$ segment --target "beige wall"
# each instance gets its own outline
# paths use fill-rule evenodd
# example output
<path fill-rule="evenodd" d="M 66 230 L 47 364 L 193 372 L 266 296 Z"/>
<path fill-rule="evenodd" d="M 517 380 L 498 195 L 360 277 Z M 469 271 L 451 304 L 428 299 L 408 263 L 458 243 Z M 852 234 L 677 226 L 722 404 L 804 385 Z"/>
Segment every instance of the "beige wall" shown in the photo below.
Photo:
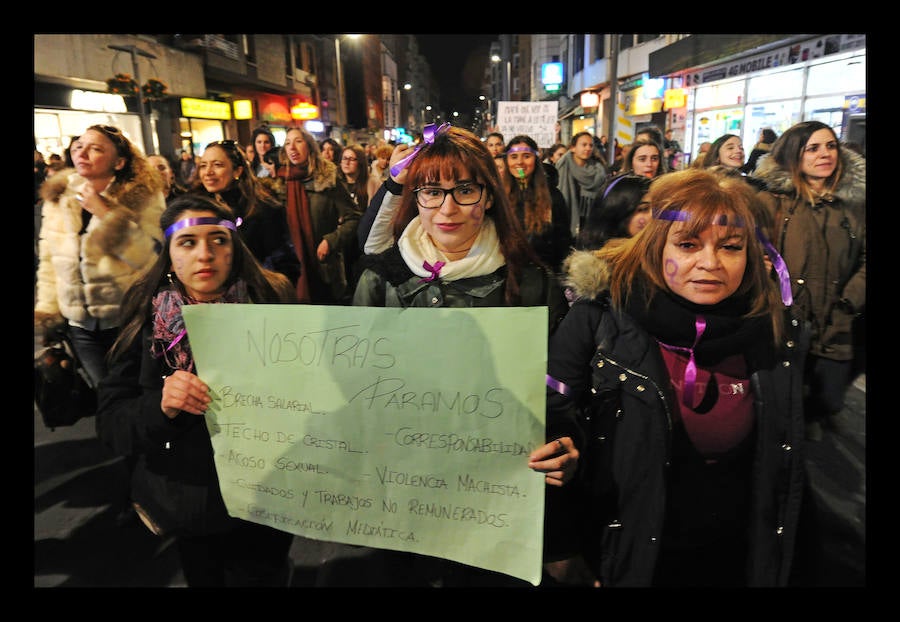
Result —
<path fill-rule="evenodd" d="M 152 60 L 138 55 L 139 71 L 142 84 L 153 76 L 166 83 L 171 95 L 206 98 L 206 88 L 201 57 L 158 44 L 153 39 L 133 35 L 75 34 L 36 34 L 34 38 L 34 76 L 89 90 L 106 91 L 106 79 L 119 72 L 134 75 L 131 53 L 108 49 L 108 45 L 133 45 L 158 57 Z"/>

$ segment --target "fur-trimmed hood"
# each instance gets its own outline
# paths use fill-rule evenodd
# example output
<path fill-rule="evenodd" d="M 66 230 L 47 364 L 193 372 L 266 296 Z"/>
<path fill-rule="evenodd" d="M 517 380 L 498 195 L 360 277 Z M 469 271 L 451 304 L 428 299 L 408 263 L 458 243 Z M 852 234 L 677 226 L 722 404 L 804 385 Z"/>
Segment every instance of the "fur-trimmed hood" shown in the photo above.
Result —
<path fill-rule="evenodd" d="M 307 189 L 311 189 L 308 184 L 312 184 L 312 191 L 317 192 L 322 192 L 334 187 L 337 185 L 337 166 L 324 158 L 319 158 L 317 165 L 311 178 L 303 182 Z M 277 175 L 273 177 L 260 178 L 259 181 L 283 203 L 286 199 L 286 185 L 283 175 Z"/>
<path fill-rule="evenodd" d="M 313 179 L 315 192 L 321 191 L 336 186 L 337 182 L 337 174 L 338 166 L 323 157 L 322 160 L 324 165 L 317 166 L 315 172 Z"/>
<path fill-rule="evenodd" d="M 843 174 L 834 192 L 835 197 L 849 203 L 864 203 L 866 198 L 866 160 L 860 155 L 846 148 L 841 150 L 841 157 L 844 169 Z M 795 189 L 789 172 L 777 164 L 771 154 L 767 154 L 760 157 L 753 177 L 764 182 L 768 191 L 777 194 L 794 194 Z"/>
<path fill-rule="evenodd" d="M 596 255 L 594 251 L 580 250 L 574 250 L 564 261 L 562 267 L 563 277 L 562 281 L 564 286 L 570 288 L 576 298 L 594 299 L 602 292 L 608 288 L 610 280 L 610 268 L 607 262 Z"/>

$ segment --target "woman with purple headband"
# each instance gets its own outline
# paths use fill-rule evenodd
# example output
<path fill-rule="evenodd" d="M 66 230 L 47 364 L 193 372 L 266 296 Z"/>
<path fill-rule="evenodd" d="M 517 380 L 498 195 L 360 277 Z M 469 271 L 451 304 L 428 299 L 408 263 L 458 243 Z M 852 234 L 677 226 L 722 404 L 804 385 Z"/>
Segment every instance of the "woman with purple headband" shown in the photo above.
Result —
<path fill-rule="evenodd" d="M 560 190 L 548 182 L 544 167 L 540 163 L 540 152 L 536 142 L 528 135 L 518 135 L 511 139 L 504 149 L 508 174 L 503 179 L 510 201 L 526 231 L 528 239 L 541 259 L 557 275 L 563 260 L 570 251 L 573 243 L 570 227 L 571 214 Z"/>
<path fill-rule="evenodd" d="M 577 476 L 560 489 L 567 494 L 547 501 L 547 522 L 554 527 L 546 544 L 557 561 L 554 573 L 562 583 L 587 568 L 602 586 L 785 586 L 790 575 L 802 492 L 802 345 L 788 317 L 787 303 L 764 262 L 765 249 L 756 232 L 757 193 L 741 179 L 692 168 L 664 175 L 653 181 L 645 198 L 654 217 L 637 236 L 609 239 L 601 249 L 575 251 L 565 260 L 566 283 L 579 294 L 551 340 L 548 355 L 547 436 L 570 436 L 581 455 Z"/>
<path fill-rule="evenodd" d="M 186 194 L 174 200 L 161 216 L 160 224 L 166 238 L 157 261 L 130 287 L 123 301 L 121 331 L 110 352 L 110 370 L 99 386 L 97 428 L 100 439 L 118 453 L 136 454 L 137 462 L 132 475 L 132 500 L 141 520 L 155 535 L 174 536 L 184 576 L 189 587 L 287 586 L 292 565 L 288 553 L 293 540 L 292 534 L 229 516 L 220 492 L 213 456 L 213 450 L 204 415 L 211 401 L 208 385 L 204 383 L 194 362 L 181 311 L 183 305 L 227 303 L 297 303 L 294 288 L 286 276 L 262 267 L 236 232 L 239 221 L 226 205 L 198 194 Z"/>

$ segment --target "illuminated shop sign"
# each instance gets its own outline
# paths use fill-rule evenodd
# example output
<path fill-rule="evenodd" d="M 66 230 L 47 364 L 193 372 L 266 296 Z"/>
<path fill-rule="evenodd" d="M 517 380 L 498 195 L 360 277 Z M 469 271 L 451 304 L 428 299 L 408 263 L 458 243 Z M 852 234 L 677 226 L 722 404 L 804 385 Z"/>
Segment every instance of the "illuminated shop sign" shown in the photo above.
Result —
<path fill-rule="evenodd" d="M 186 117 L 211 119 L 222 120 L 231 120 L 231 106 L 226 102 L 222 102 L 211 100 L 188 98 L 181 98 L 182 115 Z"/>

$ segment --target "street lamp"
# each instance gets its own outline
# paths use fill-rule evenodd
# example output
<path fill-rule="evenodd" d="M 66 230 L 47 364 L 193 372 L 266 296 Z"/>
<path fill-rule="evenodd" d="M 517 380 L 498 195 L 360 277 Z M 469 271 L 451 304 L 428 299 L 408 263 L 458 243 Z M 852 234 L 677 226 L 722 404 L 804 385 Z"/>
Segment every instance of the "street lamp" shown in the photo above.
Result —
<path fill-rule="evenodd" d="M 479 100 L 483 102 L 486 101 L 487 105 L 487 109 L 483 116 L 483 125 L 482 134 L 486 134 L 492 125 L 493 115 L 493 106 L 491 98 L 484 95 L 479 95 Z"/>
<path fill-rule="evenodd" d="M 511 101 L 511 60 L 506 60 L 505 73 L 501 95 L 504 101 Z M 497 54 L 492 54 L 490 61 L 496 64 L 499 63 L 503 60 L 501 56 Z"/>
<path fill-rule="evenodd" d="M 155 154 L 152 130 L 149 117 L 146 111 L 142 90 L 138 91 L 138 107 L 141 124 L 145 155 L 151 155 Z M 139 70 L 139 65 L 136 56 L 139 55 L 152 60 L 157 58 L 156 56 L 139 48 L 134 45 L 124 45 L 122 46 L 109 44 L 108 48 L 118 51 L 127 52 L 131 54 L 132 65 L 136 82 L 139 86 L 141 82 Z"/>
<path fill-rule="evenodd" d="M 413 105 L 412 107 L 411 96 L 412 84 L 408 82 L 404 83 L 403 88 L 407 93 L 406 103 L 404 107 L 402 100 L 398 98 L 398 103 L 400 106 L 401 114 L 401 118 L 403 121 L 403 126 L 406 126 L 407 124 L 414 125 L 415 121 L 414 113 L 412 111 Z"/>

